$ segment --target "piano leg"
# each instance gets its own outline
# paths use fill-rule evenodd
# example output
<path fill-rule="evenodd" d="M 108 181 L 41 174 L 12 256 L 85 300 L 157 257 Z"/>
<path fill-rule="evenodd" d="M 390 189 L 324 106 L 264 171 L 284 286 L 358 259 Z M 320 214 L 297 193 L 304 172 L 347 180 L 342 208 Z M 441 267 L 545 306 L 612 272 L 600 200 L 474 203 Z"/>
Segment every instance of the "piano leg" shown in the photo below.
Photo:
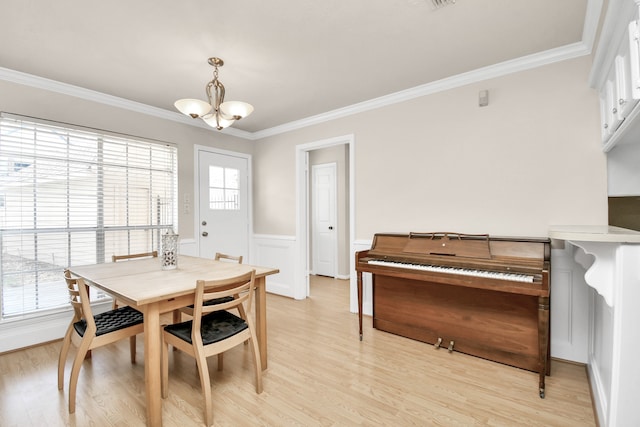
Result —
<path fill-rule="evenodd" d="M 362 276 L 362 272 L 357 272 L 357 287 L 358 309 L 359 331 L 359 338 L 361 342 L 363 339 L 363 322 L 362 316 L 363 302 L 363 289 Z"/>
<path fill-rule="evenodd" d="M 549 305 L 549 297 L 538 297 L 538 332 L 539 354 L 539 392 L 540 398 L 545 398 L 545 377 L 549 367 L 548 365 L 549 321 L 550 316 Z"/>

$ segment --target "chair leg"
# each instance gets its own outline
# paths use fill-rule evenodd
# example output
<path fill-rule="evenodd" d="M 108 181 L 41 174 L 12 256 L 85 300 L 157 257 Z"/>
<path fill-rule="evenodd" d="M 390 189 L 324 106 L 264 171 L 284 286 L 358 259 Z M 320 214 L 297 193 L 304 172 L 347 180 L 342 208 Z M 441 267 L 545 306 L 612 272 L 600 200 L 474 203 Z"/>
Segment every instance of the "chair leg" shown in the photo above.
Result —
<path fill-rule="evenodd" d="M 83 339 L 80 344 L 77 351 L 73 364 L 70 377 L 69 386 L 69 413 L 71 414 L 75 412 L 77 382 L 80 370 L 86 354 L 90 347 L 92 339 Z"/>
<path fill-rule="evenodd" d="M 58 389 L 61 390 L 63 389 L 64 381 L 64 373 L 66 361 L 68 354 L 71 342 L 71 336 L 73 332 L 73 326 L 70 324 L 65 335 L 63 340 L 62 345 L 59 356 L 58 365 Z"/>
<path fill-rule="evenodd" d="M 260 394 L 263 390 L 262 379 L 262 367 L 261 363 L 260 352 L 257 342 L 257 337 L 253 329 L 250 329 L 251 337 L 250 342 L 251 348 L 254 358 L 255 379 L 256 383 L 256 393 Z"/>
<path fill-rule="evenodd" d="M 134 364 L 136 363 L 136 335 L 134 335 L 129 338 L 130 344 L 130 351 L 131 363 Z"/>
<path fill-rule="evenodd" d="M 211 396 L 211 387 L 210 380 L 206 358 L 202 352 L 195 348 L 195 355 L 196 363 L 198 367 L 202 390 L 205 402 L 205 411 L 204 415 L 205 419 L 205 425 L 210 427 L 213 423 L 213 414 Z"/>

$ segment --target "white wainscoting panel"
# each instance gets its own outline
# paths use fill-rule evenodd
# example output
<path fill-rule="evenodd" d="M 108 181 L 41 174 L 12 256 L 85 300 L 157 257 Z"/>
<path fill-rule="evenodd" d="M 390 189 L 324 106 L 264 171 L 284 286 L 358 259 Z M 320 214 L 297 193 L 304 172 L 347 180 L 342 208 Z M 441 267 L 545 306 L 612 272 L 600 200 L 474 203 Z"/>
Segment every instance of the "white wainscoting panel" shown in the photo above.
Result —
<path fill-rule="evenodd" d="M 180 239 L 179 244 L 179 253 L 184 255 L 197 257 L 199 252 L 196 243 L 196 239 Z"/>
<path fill-rule="evenodd" d="M 296 255 L 296 241 L 295 236 L 269 235 L 253 235 L 253 247 L 252 251 L 251 264 L 262 266 L 277 268 L 281 271 L 277 274 L 268 276 L 266 284 L 266 290 L 271 293 L 294 298 L 295 294 L 294 283 L 295 261 L 298 257 Z"/>
<path fill-rule="evenodd" d="M 567 245 L 563 248 L 553 249 L 551 255 L 552 259 L 551 266 L 551 357 L 587 364 L 588 358 L 588 352 L 589 338 L 588 334 L 589 316 L 589 290 L 584 280 L 584 274 L 580 266 L 575 261 L 573 245 Z"/>

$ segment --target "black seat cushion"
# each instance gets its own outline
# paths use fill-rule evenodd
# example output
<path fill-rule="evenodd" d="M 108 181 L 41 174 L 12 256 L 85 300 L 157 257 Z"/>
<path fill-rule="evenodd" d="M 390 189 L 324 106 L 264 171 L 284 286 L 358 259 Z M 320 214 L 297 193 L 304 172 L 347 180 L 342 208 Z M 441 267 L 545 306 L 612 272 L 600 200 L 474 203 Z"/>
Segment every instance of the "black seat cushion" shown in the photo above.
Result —
<path fill-rule="evenodd" d="M 248 328 L 246 321 L 239 317 L 226 311 L 217 311 L 202 317 L 201 324 L 201 333 L 204 346 L 216 342 L 232 336 Z M 164 330 L 175 336 L 191 344 L 192 344 L 191 336 L 192 324 L 192 320 L 166 326 Z"/>
<path fill-rule="evenodd" d="M 97 327 L 96 336 L 98 336 L 112 332 L 142 323 L 143 323 L 143 314 L 140 312 L 128 306 L 124 306 L 117 309 L 98 314 L 94 316 L 94 319 Z M 74 323 L 74 328 L 80 336 L 84 336 L 87 327 L 85 319 Z"/>

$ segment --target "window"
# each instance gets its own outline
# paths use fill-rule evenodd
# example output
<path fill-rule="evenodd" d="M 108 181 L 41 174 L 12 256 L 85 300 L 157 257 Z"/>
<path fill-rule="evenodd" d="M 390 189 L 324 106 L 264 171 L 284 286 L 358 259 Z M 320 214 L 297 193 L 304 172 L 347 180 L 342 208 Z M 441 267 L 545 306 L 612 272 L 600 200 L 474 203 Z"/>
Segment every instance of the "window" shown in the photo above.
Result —
<path fill-rule="evenodd" d="M 39 314 L 47 311 L 68 307 L 68 295 L 63 277 L 63 271 L 67 266 L 109 262 L 112 254 L 124 254 L 159 250 L 161 233 L 177 228 L 177 148 L 170 145 L 43 121 L 1 113 L 0 118 L 0 193 L 2 202 L 0 208 L 0 322 Z M 92 298 L 106 298 L 103 294 L 95 293 Z"/>
<path fill-rule="evenodd" d="M 210 166 L 209 171 L 209 207 L 213 210 L 239 210 L 239 170 L 234 168 L 228 168 L 216 166 Z"/>

